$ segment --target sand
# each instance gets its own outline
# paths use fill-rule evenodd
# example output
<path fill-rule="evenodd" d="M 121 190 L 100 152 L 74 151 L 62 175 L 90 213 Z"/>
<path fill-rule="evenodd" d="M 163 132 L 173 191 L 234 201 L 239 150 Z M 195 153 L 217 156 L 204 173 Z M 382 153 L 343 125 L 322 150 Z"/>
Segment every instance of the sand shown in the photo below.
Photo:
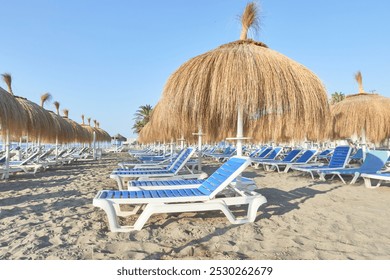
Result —
<path fill-rule="evenodd" d="M 130 158 L 127 153 L 107 154 L 101 161 L 78 162 L 67 166 L 56 167 L 36 175 L 20 174 L 7 181 L 0 181 L 0 259 L 5 260 L 31 259 L 36 260 L 63 259 L 71 260 L 84 259 L 196 259 L 239 259 L 302 260 L 390 259 L 390 188 L 388 184 L 376 189 L 366 189 L 360 179 L 356 185 L 344 185 L 337 179 L 331 182 L 318 182 L 297 172 L 281 174 L 248 168 L 243 175 L 255 178 L 259 192 L 267 198 L 268 202 L 260 207 L 256 222 L 243 225 L 233 225 L 219 212 L 168 214 L 153 215 L 142 230 L 128 233 L 113 233 L 109 231 L 105 213 L 91 204 L 98 190 L 116 188 L 116 182 L 108 177 L 119 161 Z M 208 174 L 217 168 L 216 164 L 209 164 L 205 170 Z"/>

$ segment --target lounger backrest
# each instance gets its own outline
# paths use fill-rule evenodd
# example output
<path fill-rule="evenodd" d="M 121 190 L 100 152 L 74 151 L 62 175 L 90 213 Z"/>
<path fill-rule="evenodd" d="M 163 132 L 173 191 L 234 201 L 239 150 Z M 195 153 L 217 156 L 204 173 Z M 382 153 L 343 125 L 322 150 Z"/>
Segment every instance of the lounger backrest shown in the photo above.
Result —
<path fill-rule="evenodd" d="M 272 147 L 269 147 L 267 148 L 258 155 L 258 158 L 263 158 L 267 156 L 273 149 Z"/>
<path fill-rule="evenodd" d="M 294 162 L 297 163 L 306 163 L 310 161 L 315 155 L 317 151 L 315 150 L 307 150 Z"/>
<path fill-rule="evenodd" d="M 250 157 L 245 157 L 235 156 L 232 157 L 220 167 L 199 186 L 198 190 L 205 195 L 209 196 L 210 199 L 214 197 L 222 190 L 228 186 L 251 162 Z"/>
<path fill-rule="evenodd" d="M 262 152 L 268 147 L 264 146 L 260 148 L 255 150 L 251 153 L 250 152 L 249 157 L 253 157 L 257 154 Z"/>
<path fill-rule="evenodd" d="M 300 149 L 295 149 L 293 150 L 292 150 L 286 155 L 282 161 L 283 162 L 290 162 L 295 159 L 302 150 Z"/>
<path fill-rule="evenodd" d="M 328 155 L 334 150 L 332 149 L 327 149 L 323 151 L 318 154 L 318 157 L 323 157 Z"/>
<path fill-rule="evenodd" d="M 40 153 L 41 152 L 37 151 L 31 155 L 19 164 L 20 165 L 25 165 L 29 163 L 31 162 L 29 161 L 31 161 L 38 157 Z"/>
<path fill-rule="evenodd" d="M 362 159 L 363 157 L 363 150 L 364 149 L 360 148 L 356 151 L 356 153 L 351 156 L 350 159 L 356 159 L 354 160 L 358 159 Z"/>
<path fill-rule="evenodd" d="M 180 171 L 191 157 L 194 154 L 195 150 L 194 148 L 187 148 L 176 160 L 172 166 L 169 170 L 174 173 L 178 173 L 178 171 Z"/>
<path fill-rule="evenodd" d="M 169 170 L 171 170 L 174 166 L 179 159 L 180 161 L 181 156 L 185 153 L 186 149 L 184 149 L 180 151 L 172 160 L 164 169 Z"/>
<path fill-rule="evenodd" d="M 282 147 L 277 147 L 273 149 L 266 158 L 266 159 L 270 159 L 272 160 L 276 158 L 281 152 L 282 151 Z"/>
<path fill-rule="evenodd" d="M 351 148 L 348 146 L 339 146 L 337 147 L 336 147 L 330 160 L 328 167 L 331 168 L 344 168 L 348 161 L 350 153 L 351 153 Z"/>
<path fill-rule="evenodd" d="M 374 173 L 380 171 L 385 165 L 389 156 L 390 156 L 390 151 L 372 150 L 367 153 L 364 161 L 360 168 L 362 172 L 369 173 Z"/>

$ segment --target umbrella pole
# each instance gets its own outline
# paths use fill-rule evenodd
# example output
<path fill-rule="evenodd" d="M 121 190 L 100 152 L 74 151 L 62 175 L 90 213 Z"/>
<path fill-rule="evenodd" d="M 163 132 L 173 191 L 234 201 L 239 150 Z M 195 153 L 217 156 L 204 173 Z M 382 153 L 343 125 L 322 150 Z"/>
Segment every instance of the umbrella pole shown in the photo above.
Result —
<path fill-rule="evenodd" d="M 172 138 L 171 141 L 170 146 L 171 160 L 173 157 L 173 148 L 174 142 Z"/>
<path fill-rule="evenodd" d="M 56 165 L 58 162 L 58 135 L 56 135 L 56 139 L 55 150 L 56 158 L 55 156 Z"/>
<path fill-rule="evenodd" d="M 94 130 L 93 135 L 93 160 L 96 160 L 96 133 Z"/>
<path fill-rule="evenodd" d="M 203 129 L 199 128 L 198 133 L 198 171 L 201 172 L 202 168 L 202 130 Z"/>
<path fill-rule="evenodd" d="M 198 128 L 198 133 L 193 133 L 193 135 L 197 135 L 198 137 L 198 171 L 201 172 L 202 168 L 202 134 L 203 136 L 201 127 Z"/>
<path fill-rule="evenodd" d="M 363 127 L 361 132 L 362 136 L 362 147 L 363 157 L 363 161 L 365 160 L 367 151 L 366 140 L 366 133 L 364 128 Z"/>
<path fill-rule="evenodd" d="M 238 107 L 237 120 L 237 156 L 242 156 L 242 147 L 243 129 L 243 111 L 241 106 Z"/>
<path fill-rule="evenodd" d="M 5 171 L 3 175 L 3 179 L 8 179 L 9 177 L 9 172 L 10 150 L 9 130 L 7 128 L 6 135 L 5 152 L 6 152 L 5 167 Z"/>

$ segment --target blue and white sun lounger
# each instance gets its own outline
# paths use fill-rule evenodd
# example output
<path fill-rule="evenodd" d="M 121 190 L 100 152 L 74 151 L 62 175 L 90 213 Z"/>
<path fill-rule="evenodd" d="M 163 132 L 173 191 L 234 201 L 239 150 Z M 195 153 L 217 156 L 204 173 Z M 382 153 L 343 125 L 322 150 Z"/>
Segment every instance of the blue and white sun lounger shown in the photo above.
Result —
<path fill-rule="evenodd" d="M 302 166 L 306 165 L 315 158 L 315 156 L 317 152 L 317 150 L 313 149 L 309 150 L 307 150 L 300 155 L 298 157 L 294 162 L 285 163 L 279 162 L 281 163 L 273 163 L 273 165 L 275 165 L 279 173 L 283 171 L 284 173 L 288 173 L 291 167 L 296 166 Z M 284 170 L 281 170 L 281 169 L 284 165 Z"/>
<path fill-rule="evenodd" d="M 333 175 L 331 179 L 337 176 L 341 179 L 344 184 L 347 184 L 341 175 L 352 175 L 353 179 L 351 180 L 350 184 L 354 184 L 359 177 L 363 173 L 368 173 L 375 174 L 381 170 L 385 165 L 390 153 L 389 151 L 372 150 L 366 154 L 366 158 L 363 163 L 360 167 L 352 168 L 345 168 L 329 170 L 319 170 L 319 175 L 321 180 L 325 181 L 325 175 Z"/>
<path fill-rule="evenodd" d="M 298 156 L 301 153 L 302 149 L 293 149 L 281 160 L 269 160 L 265 159 L 264 161 L 258 161 L 263 165 L 263 169 L 267 171 L 273 171 L 277 165 L 277 164 L 282 163 L 286 164 L 294 162 L 294 161 Z"/>
<path fill-rule="evenodd" d="M 107 215 L 110 230 L 114 232 L 128 232 L 134 230 L 141 230 L 151 215 L 158 213 L 173 213 L 213 211 L 218 210 L 223 212 L 231 223 L 236 224 L 242 224 L 254 221 L 257 215 L 257 211 L 260 206 L 266 202 L 266 198 L 257 192 L 239 190 L 232 188 L 235 192 L 224 192 L 224 196 L 218 196 L 240 173 L 241 167 L 247 167 L 250 163 L 249 157 L 241 157 L 235 156 L 230 159 L 217 170 L 197 188 L 173 189 L 134 191 L 125 191 L 105 190 L 99 191 L 93 201 L 94 206 L 102 208 Z M 228 206 L 248 205 L 247 213 L 245 217 L 236 217 Z M 139 217 L 133 225 L 120 225 L 119 217 L 126 217 L 137 214 L 140 211 Z M 126 211 L 120 207 L 122 205 L 129 205 L 135 207 L 130 211 Z"/>
<path fill-rule="evenodd" d="M 346 168 L 345 167 L 349 159 L 349 156 L 351 152 L 351 148 L 348 146 L 339 146 L 335 148 L 335 149 L 328 165 L 316 165 L 304 166 L 292 167 L 292 169 L 299 171 L 306 172 L 310 173 L 311 176 L 314 181 L 314 173 L 318 173 L 324 170 L 333 170 L 342 168 Z"/>
<path fill-rule="evenodd" d="M 143 178 L 144 179 L 163 177 L 169 177 L 178 176 L 179 173 L 186 164 L 193 154 L 195 150 L 194 148 L 187 148 L 180 154 L 176 161 L 167 167 L 162 169 L 135 170 L 119 169 L 114 170 L 111 174 L 109 178 L 116 179 L 119 189 L 123 189 L 125 181 L 129 181 L 131 179 Z M 194 174 L 189 171 L 189 176 L 181 175 L 182 178 L 192 178 L 202 176 L 202 174 Z"/>
<path fill-rule="evenodd" d="M 272 161 L 276 159 L 281 153 L 283 149 L 281 148 L 283 147 L 274 147 L 270 153 L 269 153 L 264 157 L 263 158 L 259 157 L 255 157 L 251 158 L 252 164 L 256 169 L 262 164 L 267 161 Z"/>

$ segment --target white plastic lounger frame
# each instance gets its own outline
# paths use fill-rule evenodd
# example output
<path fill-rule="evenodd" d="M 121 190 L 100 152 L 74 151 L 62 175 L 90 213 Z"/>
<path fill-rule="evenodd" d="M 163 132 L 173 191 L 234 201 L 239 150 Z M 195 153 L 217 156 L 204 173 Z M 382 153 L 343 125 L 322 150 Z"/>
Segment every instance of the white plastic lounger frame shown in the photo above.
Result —
<path fill-rule="evenodd" d="M 364 173 L 360 176 L 364 179 L 365 185 L 368 188 L 374 189 L 372 188 L 378 188 L 384 180 L 390 182 L 390 173 L 386 173 L 368 174 Z M 378 180 L 377 184 L 376 185 L 372 185 L 372 179 L 377 180 Z"/>
<path fill-rule="evenodd" d="M 107 215 L 108 219 L 109 227 L 112 232 L 128 232 L 134 230 L 141 230 L 151 215 L 158 213 L 197 212 L 220 210 L 224 213 L 229 221 L 234 224 L 242 224 L 254 221 L 257 215 L 257 209 L 267 200 L 261 194 L 251 191 L 242 191 L 235 189 L 229 196 L 217 197 L 217 195 L 229 185 L 240 173 L 237 169 L 241 166 L 248 166 L 251 160 L 247 157 L 232 157 L 216 171 L 203 183 L 198 188 L 170 190 L 136 191 L 116 191 L 104 190 L 99 192 L 93 200 L 93 205 L 102 208 Z M 248 205 L 247 215 L 244 217 L 237 217 L 230 211 L 229 207 L 235 205 Z M 119 217 L 125 217 L 137 214 L 140 210 L 141 212 L 136 222 L 132 225 L 125 225 L 121 226 L 118 221 Z M 124 211 L 119 207 L 122 205 L 130 205 L 135 207 L 132 211 Z"/>

